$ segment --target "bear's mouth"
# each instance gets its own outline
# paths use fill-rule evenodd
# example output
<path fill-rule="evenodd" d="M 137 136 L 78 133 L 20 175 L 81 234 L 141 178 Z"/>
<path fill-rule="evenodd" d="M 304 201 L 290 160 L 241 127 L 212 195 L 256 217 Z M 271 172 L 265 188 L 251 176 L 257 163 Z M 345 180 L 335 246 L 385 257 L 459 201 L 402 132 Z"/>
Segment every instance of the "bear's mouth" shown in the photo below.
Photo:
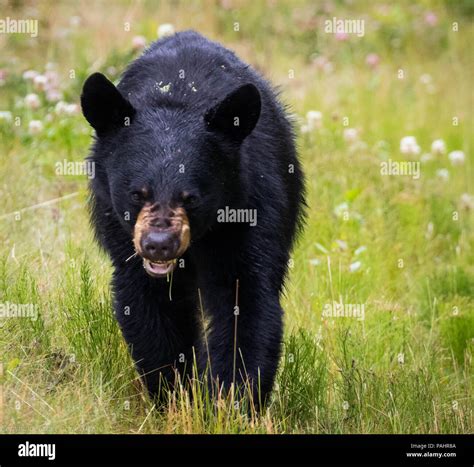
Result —
<path fill-rule="evenodd" d="M 168 261 L 153 261 L 143 258 L 143 265 L 146 272 L 151 276 L 157 278 L 161 278 L 166 276 L 172 272 L 175 268 L 177 263 L 177 259 L 173 259 Z"/>

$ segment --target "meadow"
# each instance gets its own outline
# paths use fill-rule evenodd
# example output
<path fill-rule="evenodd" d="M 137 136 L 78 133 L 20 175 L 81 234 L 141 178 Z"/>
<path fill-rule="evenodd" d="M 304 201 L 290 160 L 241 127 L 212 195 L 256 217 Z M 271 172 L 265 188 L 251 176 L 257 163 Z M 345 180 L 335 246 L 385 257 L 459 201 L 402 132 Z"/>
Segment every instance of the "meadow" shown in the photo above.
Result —
<path fill-rule="evenodd" d="M 27 34 L 0 34 L 0 433 L 473 433 L 474 266 L 473 111 L 473 6 L 469 1 L 369 2 L 329 1 L 157 1 L 41 2 L 0 0 L 2 17 L 39 19 L 37 38 Z M 263 414 L 249 413 L 232 399 L 219 400 L 214 410 L 198 381 L 194 383 L 193 399 L 183 390 L 171 395 L 167 409 L 159 411 L 144 393 L 112 313 L 109 285 L 112 265 L 94 241 L 87 214 L 87 175 L 79 169 L 88 152 L 92 131 L 80 113 L 79 96 L 83 80 L 96 70 L 117 81 L 126 64 L 159 35 L 193 28 L 234 50 L 278 86 L 294 122 L 299 152 L 306 176 L 308 211 L 306 226 L 293 253 L 283 305 L 285 312 L 285 346 L 273 398 Z M 334 17 L 364 21 L 364 35 L 325 31 L 325 21 Z M 30 317 L 12 316 L 22 308 Z"/>

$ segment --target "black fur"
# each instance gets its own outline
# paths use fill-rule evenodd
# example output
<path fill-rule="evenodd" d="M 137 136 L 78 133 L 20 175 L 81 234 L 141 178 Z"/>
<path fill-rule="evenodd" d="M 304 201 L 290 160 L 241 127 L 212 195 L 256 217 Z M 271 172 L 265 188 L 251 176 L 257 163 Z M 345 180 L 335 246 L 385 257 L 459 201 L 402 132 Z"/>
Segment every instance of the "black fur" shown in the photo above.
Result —
<path fill-rule="evenodd" d="M 282 312 L 280 301 L 290 250 L 301 222 L 304 202 L 303 178 L 297 158 L 291 125 L 271 86 L 248 65 L 239 60 L 233 52 L 189 30 L 155 42 L 125 72 L 116 91 L 103 75 L 94 74 L 86 81 L 81 99 L 84 115 L 97 132 L 90 159 L 95 163 L 96 175 L 91 183 L 92 221 L 98 240 L 111 257 L 114 268 L 112 283 L 116 316 L 140 372 L 152 396 L 159 392 L 160 373 L 171 385 L 177 368 L 184 376 L 192 365 L 194 347 L 200 371 L 204 371 L 209 358 L 212 375 L 228 388 L 233 379 L 236 284 L 239 280 L 236 379 L 237 384 L 248 378 L 254 395 L 260 390 L 260 397 L 265 398 L 271 390 L 279 360 L 282 337 Z M 141 205 L 129 195 L 145 184 L 151 189 L 154 202 L 184 204 L 191 226 L 191 244 L 174 273 L 170 299 L 170 284 L 164 279 L 155 279 L 147 275 L 138 256 L 126 261 L 134 252 L 131 234 Z M 225 207 L 255 209 L 257 213 L 257 226 L 242 223 L 217 223 L 217 210 Z M 203 331 L 197 290 L 201 293 L 207 328 Z M 184 190 L 192 195 L 193 204 L 187 204 L 178 197 Z M 237 127 L 229 121 L 234 116 L 240 117 Z"/>

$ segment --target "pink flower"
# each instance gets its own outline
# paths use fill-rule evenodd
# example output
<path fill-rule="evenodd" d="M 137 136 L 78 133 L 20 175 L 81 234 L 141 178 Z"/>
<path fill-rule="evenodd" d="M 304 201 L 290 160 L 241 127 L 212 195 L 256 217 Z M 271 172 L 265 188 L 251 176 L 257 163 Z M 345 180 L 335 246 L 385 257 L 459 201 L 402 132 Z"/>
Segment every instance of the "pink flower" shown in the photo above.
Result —
<path fill-rule="evenodd" d="M 146 47 L 146 42 L 147 44 L 146 37 L 138 35 L 140 36 L 134 36 L 132 39 L 132 46 L 134 50 L 140 50 Z"/>
<path fill-rule="evenodd" d="M 24 99 L 24 102 L 27 108 L 32 109 L 37 109 L 41 106 L 41 102 L 37 94 L 31 93 L 27 95 L 26 95 Z"/>
<path fill-rule="evenodd" d="M 335 36 L 337 41 L 345 41 L 349 39 L 349 35 L 345 32 L 336 32 Z"/>
<path fill-rule="evenodd" d="M 429 25 L 430 27 L 434 27 L 438 22 L 438 18 L 436 14 L 433 12 L 430 11 L 425 14 L 424 19 L 425 23 Z"/>
<path fill-rule="evenodd" d="M 371 53 L 367 55 L 365 61 L 367 65 L 371 68 L 376 68 L 380 62 L 380 58 L 377 54 L 373 53 Z"/>
<path fill-rule="evenodd" d="M 38 135 L 43 129 L 43 123 L 39 120 L 33 120 L 29 122 L 28 129 L 30 135 Z"/>
<path fill-rule="evenodd" d="M 62 94 L 59 90 L 55 89 L 51 89 L 46 92 L 46 99 L 50 102 L 57 102 L 62 98 Z"/>

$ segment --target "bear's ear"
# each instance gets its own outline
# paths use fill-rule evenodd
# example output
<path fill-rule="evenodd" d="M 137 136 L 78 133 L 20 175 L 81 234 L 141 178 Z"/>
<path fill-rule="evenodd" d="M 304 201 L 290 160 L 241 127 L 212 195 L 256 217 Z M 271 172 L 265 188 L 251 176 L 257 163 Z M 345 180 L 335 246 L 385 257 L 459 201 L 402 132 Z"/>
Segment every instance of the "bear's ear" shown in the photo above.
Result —
<path fill-rule="evenodd" d="M 135 113 L 133 106 L 125 99 L 114 85 L 102 73 L 94 73 L 85 81 L 81 96 L 81 104 L 84 117 L 96 131 L 99 136 L 104 134 L 113 129 L 129 125 Z"/>
<path fill-rule="evenodd" d="M 224 134 L 234 141 L 241 143 L 252 131 L 258 122 L 261 109 L 261 103 L 260 94 L 257 88 L 252 84 L 247 84 L 240 87 L 231 93 L 215 106 L 207 111 L 204 118 L 207 125 L 208 131 L 216 131 Z"/>

